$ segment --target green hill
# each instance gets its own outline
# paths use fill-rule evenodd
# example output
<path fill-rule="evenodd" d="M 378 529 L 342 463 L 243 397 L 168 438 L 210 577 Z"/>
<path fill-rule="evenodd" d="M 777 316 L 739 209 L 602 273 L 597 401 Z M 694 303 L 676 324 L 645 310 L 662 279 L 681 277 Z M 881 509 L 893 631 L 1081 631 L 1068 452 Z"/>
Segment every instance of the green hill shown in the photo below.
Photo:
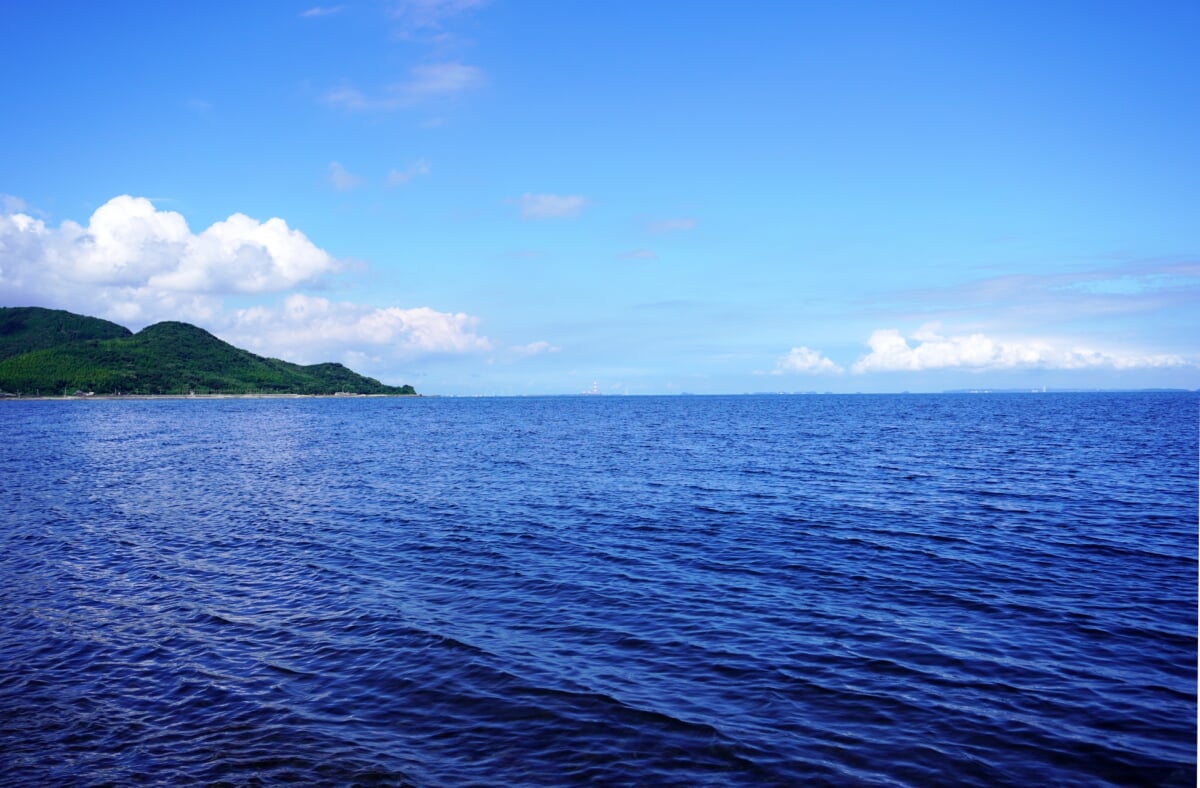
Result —
<path fill-rule="evenodd" d="M 0 390 L 21 395 L 73 393 L 77 390 L 106 394 L 237 394 L 260 393 L 297 394 L 331 394 L 338 393 L 407 395 L 416 394 L 411 386 L 392 387 L 360 375 L 336 362 L 304 366 L 259 356 L 237 348 L 192 325 L 173 321 L 154 324 L 135 334 L 118 325 L 65 312 L 35 308 L 0 308 Z"/>
<path fill-rule="evenodd" d="M 0 360 L 33 351 L 57 347 L 68 343 L 87 340 L 101 340 L 131 337 L 132 333 L 125 327 L 101 319 L 74 314 L 66 311 L 31 307 L 0 308 Z"/>

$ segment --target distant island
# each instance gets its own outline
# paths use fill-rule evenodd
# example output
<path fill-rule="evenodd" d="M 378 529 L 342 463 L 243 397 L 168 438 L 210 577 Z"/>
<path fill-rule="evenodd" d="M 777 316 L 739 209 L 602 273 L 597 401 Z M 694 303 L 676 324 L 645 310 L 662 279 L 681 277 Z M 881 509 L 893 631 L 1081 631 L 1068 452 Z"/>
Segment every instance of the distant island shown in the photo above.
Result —
<path fill-rule="evenodd" d="M 251 394 L 300 395 L 416 395 L 412 385 L 388 386 L 333 362 L 304 366 L 260 356 L 235 347 L 194 325 L 172 321 L 157 323 L 135 333 L 113 322 L 63 311 L 36 307 L 1 307 L 0 312 L 0 396 L 141 395 L 247 395 Z"/>

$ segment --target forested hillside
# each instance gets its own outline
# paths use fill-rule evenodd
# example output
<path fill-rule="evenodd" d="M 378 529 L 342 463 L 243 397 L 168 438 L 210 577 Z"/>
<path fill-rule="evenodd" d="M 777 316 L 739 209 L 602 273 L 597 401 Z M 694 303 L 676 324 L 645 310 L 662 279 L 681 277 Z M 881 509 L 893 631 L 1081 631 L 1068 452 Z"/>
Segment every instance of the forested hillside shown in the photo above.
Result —
<path fill-rule="evenodd" d="M 305 366 L 259 356 L 233 346 L 195 326 L 175 321 L 155 324 L 135 334 L 114 323 L 64 312 L 34 308 L 1 308 L 0 313 L 0 391 L 23 396 L 68 394 L 81 391 L 103 394 L 247 394 L 251 393 L 330 394 L 341 393 L 407 395 L 416 394 L 412 386 L 387 386 L 374 379 L 359 375 L 340 364 L 328 363 Z"/>

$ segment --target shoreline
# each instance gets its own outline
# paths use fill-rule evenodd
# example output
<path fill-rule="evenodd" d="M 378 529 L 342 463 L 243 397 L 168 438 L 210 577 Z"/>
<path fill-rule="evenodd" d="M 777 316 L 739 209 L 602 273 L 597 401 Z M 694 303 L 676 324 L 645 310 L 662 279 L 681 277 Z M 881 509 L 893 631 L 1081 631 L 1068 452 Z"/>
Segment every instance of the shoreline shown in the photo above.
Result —
<path fill-rule="evenodd" d="M 324 394 L 266 393 L 234 394 L 120 394 L 59 395 L 55 396 L 43 395 L 26 396 L 22 395 L 0 396 L 0 402 L 19 401 L 88 401 L 103 400 L 110 401 L 133 400 L 182 400 L 255 399 L 364 398 L 419 398 L 423 396 L 419 394 L 368 394 L 346 393 Z"/>

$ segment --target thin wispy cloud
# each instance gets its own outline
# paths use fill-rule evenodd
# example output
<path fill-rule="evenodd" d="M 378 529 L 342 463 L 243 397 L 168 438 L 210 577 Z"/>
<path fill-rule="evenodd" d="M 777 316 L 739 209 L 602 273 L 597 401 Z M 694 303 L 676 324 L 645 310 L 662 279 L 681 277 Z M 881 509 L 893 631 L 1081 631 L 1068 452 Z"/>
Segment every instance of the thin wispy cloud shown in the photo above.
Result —
<path fill-rule="evenodd" d="M 300 13 L 300 18 L 320 18 L 335 15 L 343 11 L 345 7 L 341 4 L 336 6 L 329 6 L 323 7 L 319 6 L 310 8 Z"/>
<path fill-rule="evenodd" d="M 390 100 L 373 99 L 355 87 L 348 85 L 343 86 L 329 90 L 322 97 L 323 102 L 331 106 L 351 111 L 365 111 L 373 109 L 394 109 L 401 105 Z"/>
<path fill-rule="evenodd" d="M 426 159 L 421 159 L 401 170 L 394 168 L 389 171 L 386 181 L 389 187 L 399 186 L 407 183 L 416 177 L 430 174 L 432 170 L 431 165 Z"/>
<path fill-rule="evenodd" d="M 338 191 L 350 191 L 365 184 L 365 178 L 350 172 L 339 162 L 333 161 L 328 166 L 328 174 L 327 178 L 330 184 Z"/>
<path fill-rule="evenodd" d="M 183 101 L 183 107 L 189 111 L 197 115 L 208 115 L 214 108 L 214 104 L 210 101 L 200 98 L 192 97 Z"/>
<path fill-rule="evenodd" d="M 27 211 L 27 204 L 22 198 L 12 195 L 0 193 L 0 214 L 15 214 Z"/>
<path fill-rule="evenodd" d="M 526 357 L 558 352 L 562 349 L 543 340 L 523 345 L 510 347 L 510 351 L 518 357 Z"/>
<path fill-rule="evenodd" d="M 402 92 L 416 99 L 454 95 L 481 85 L 484 80 L 483 72 L 479 68 L 455 62 L 447 62 L 414 67 L 411 71 L 411 78 L 400 87 Z"/>
<path fill-rule="evenodd" d="M 399 0 L 392 8 L 391 17 L 401 24 L 404 29 L 411 31 L 426 29 L 437 29 L 453 18 L 487 5 L 488 0 Z"/>
<path fill-rule="evenodd" d="M 893 312 L 897 317 L 930 320 L 978 319 L 985 314 L 1010 323 L 1018 320 L 1059 323 L 1073 319 L 1149 313 L 1200 301 L 1200 263 L 1187 259 L 1177 260 L 1141 260 L 1071 272 L 1009 274 L 980 279 L 946 287 L 903 290 L 890 294 L 887 300 L 867 302 L 873 312 L 890 311 L 890 302 L 902 306 Z"/>
<path fill-rule="evenodd" d="M 523 219 L 535 220 L 574 217 L 579 215 L 588 202 L 585 197 L 576 195 L 537 194 L 525 193 L 517 201 L 519 206 L 520 214 Z"/>
<path fill-rule="evenodd" d="M 432 100 L 450 98 L 478 87 L 485 82 L 484 72 L 476 67 L 456 62 L 446 62 L 412 67 L 408 79 L 388 85 L 375 94 L 369 94 L 351 85 L 344 85 L 326 92 L 322 99 L 327 105 L 350 111 L 390 111 L 411 108 Z"/>

